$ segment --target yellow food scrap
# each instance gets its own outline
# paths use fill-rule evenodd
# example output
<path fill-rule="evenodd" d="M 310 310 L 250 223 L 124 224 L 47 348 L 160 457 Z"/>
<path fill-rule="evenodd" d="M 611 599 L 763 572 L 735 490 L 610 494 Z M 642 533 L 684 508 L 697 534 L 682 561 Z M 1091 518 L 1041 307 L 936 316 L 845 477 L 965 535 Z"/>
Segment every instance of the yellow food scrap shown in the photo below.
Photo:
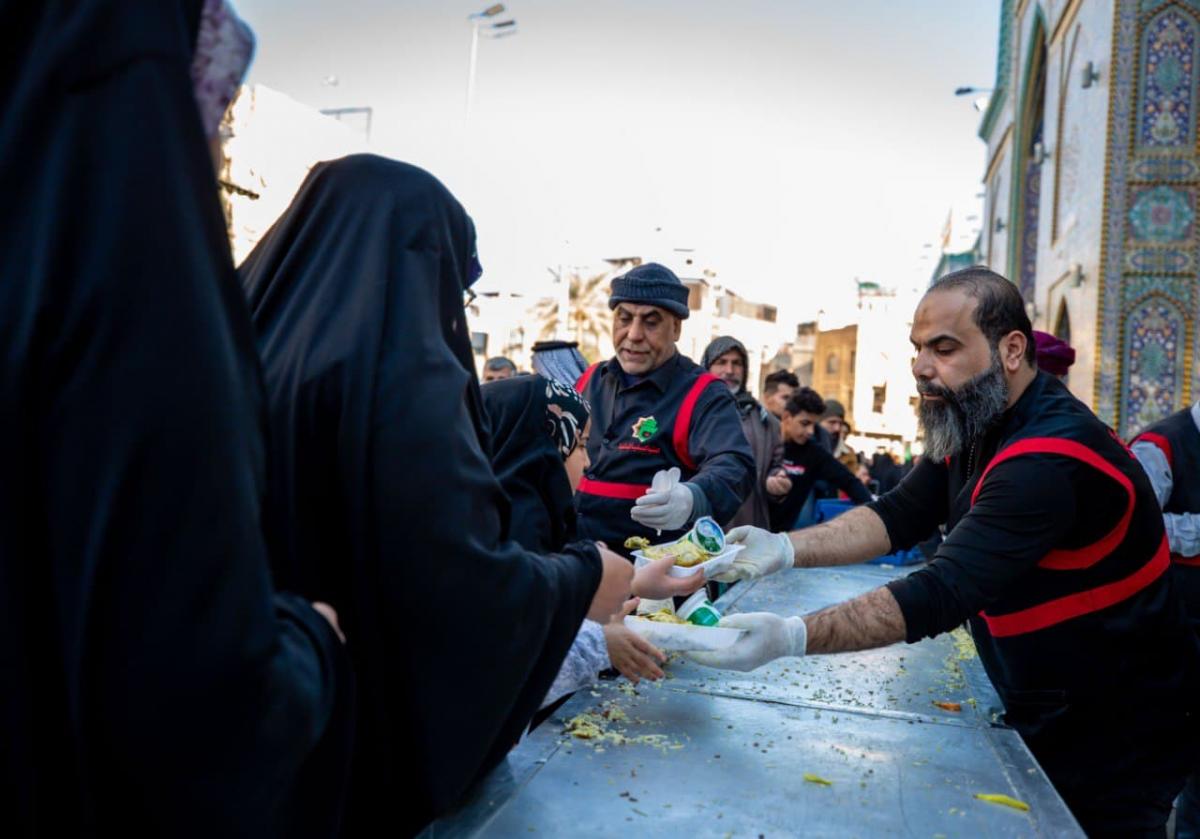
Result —
<path fill-rule="evenodd" d="M 642 619 L 661 623 L 684 624 L 688 622 L 680 618 L 672 611 L 666 607 L 655 612 L 637 616 Z"/>
<path fill-rule="evenodd" d="M 647 538 L 638 536 L 633 536 L 626 539 L 624 543 L 624 547 L 629 550 L 644 550 L 650 547 L 650 543 Z"/>
<path fill-rule="evenodd" d="M 611 705 L 601 712 L 601 716 L 606 719 L 613 722 L 620 721 L 628 721 L 628 717 L 624 710 L 614 705 Z"/>
<path fill-rule="evenodd" d="M 610 723 L 628 722 L 629 718 L 622 709 L 609 705 L 596 712 L 585 712 L 577 715 L 565 723 L 564 732 L 575 738 L 587 741 L 592 744 L 597 752 L 603 753 L 603 744 L 607 743 L 618 746 L 633 745 L 646 745 L 665 751 L 669 749 L 681 749 L 685 746 L 680 743 L 672 743 L 666 735 L 654 734 L 630 736 L 621 731 L 609 730 Z"/>
<path fill-rule="evenodd" d="M 833 782 L 815 774 L 807 772 L 803 774 L 803 781 L 825 786 L 831 786 Z"/>
<path fill-rule="evenodd" d="M 966 661 L 976 658 L 978 654 L 975 644 L 972 637 L 967 630 L 960 626 L 950 633 L 954 643 L 955 651 L 954 655 L 960 661 Z"/>
<path fill-rule="evenodd" d="M 1010 807 L 1025 812 L 1030 810 L 1029 805 L 1021 801 L 1004 794 L 980 793 L 975 793 L 974 798 L 990 803 Z"/>
<path fill-rule="evenodd" d="M 962 708 L 961 704 L 957 702 L 943 701 L 933 701 L 933 705 L 947 711 L 954 712 L 961 712 Z"/>

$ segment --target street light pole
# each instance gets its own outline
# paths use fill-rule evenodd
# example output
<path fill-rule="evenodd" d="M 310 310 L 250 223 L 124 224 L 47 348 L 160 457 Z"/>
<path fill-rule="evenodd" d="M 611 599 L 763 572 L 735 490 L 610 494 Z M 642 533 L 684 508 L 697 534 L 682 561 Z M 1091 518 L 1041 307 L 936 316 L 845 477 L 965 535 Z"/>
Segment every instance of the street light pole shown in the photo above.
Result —
<path fill-rule="evenodd" d="M 477 57 L 479 33 L 479 19 L 471 19 L 472 26 L 466 93 L 465 116 L 469 121 L 474 96 L 475 78 L 477 62 Z"/>
<path fill-rule="evenodd" d="M 494 23 L 487 20 L 505 11 L 505 6 L 498 3 L 468 17 L 472 27 L 468 68 L 468 76 L 466 88 L 465 121 L 469 122 L 475 93 L 478 47 L 481 29 L 484 29 L 487 36 L 494 39 L 516 34 L 516 19 L 511 19 Z"/>

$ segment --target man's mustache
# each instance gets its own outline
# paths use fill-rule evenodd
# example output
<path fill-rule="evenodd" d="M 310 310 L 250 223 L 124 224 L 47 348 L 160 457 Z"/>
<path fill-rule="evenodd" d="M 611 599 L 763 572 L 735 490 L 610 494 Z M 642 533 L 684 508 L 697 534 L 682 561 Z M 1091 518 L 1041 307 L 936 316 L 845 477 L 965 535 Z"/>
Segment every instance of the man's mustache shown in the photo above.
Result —
<path fill-rule="evenodd" d="M 932 396 L 941 398 L 953 404 L 957 404 L 957 393 L 951 389 L 926 380 L 917 380 L 917 389 L 919 394 L 925 396 Z"/>

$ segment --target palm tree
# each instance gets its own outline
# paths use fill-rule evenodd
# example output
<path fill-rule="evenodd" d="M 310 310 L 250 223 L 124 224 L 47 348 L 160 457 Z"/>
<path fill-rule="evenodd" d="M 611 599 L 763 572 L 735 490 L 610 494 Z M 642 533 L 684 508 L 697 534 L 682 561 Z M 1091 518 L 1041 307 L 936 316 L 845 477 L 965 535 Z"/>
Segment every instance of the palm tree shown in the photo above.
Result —
<path fill-rule="evenodd" d="M 609 289 L 612 279 L 642 263 L 638 257 L 605 260 L 609 267 L 601 273 L 582 275 L 577 268 L 567 275 L 568 285 L 568 307 L 565 339 L 577 341 L 581 352 L 591 361 L 598 360 L 602 354 L 602 342 L 611 331 L 611 316 L 608 306 Z M 553 338 L 559 322 L 560 297 L 556 296 L 542 299 L 533 310 L 540 326 L 539 340 Z"/>

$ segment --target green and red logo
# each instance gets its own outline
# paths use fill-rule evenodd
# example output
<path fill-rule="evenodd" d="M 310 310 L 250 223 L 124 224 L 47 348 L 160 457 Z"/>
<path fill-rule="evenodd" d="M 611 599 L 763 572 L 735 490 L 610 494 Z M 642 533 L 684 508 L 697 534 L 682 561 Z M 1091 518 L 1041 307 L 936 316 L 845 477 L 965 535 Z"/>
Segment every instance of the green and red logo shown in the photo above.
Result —
<path fill-rule="evenodd" d="M 652 438 L 659 430 L 657 420 L 653 416 L 649 417 L 640 417 L 632 427 L 632 434 L 633 438 L 641 442 L 646 442 Z"/>

